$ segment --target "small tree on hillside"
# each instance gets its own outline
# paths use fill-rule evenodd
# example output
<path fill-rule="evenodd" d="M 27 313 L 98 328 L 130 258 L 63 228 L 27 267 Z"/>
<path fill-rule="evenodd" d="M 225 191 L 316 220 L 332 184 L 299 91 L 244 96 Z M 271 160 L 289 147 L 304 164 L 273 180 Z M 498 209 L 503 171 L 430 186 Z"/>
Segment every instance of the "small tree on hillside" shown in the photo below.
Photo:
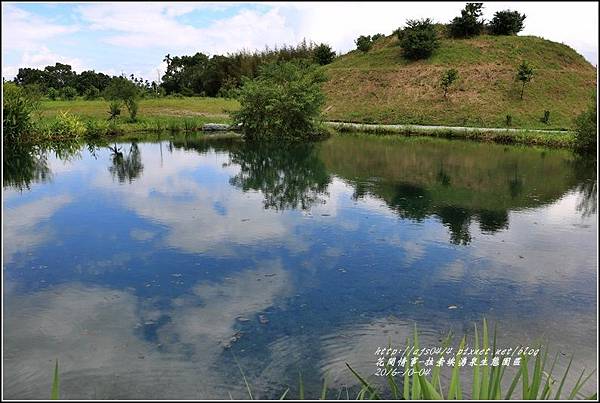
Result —
<path fill-rule="evenodd" d="M 373 43 L 374 42 L 375 42 L 379 40 L 380 39 L 385 37 L 386 36 L 380 33 L 376 33 L 378 34 L 373 35 L 371 39 Z"/>
<path fill-rule="evenodd" d="M 490 32 L 495 35 L 515 35 L 524 28 L 524 21 L 527 16 L 516 11 L 506 10 L 503 11 L 499 11 L 495 13 L 493 18 L 489 24 Z"/>
<path fill-rule="evenodd" d="M 314 50 L 313 56 L 315 61 L 320 65 L 326 65 L 331 63 L 335 57 L 335 53 L 329 45 L 322 43 L 317 46 Z"/>
<path fill-rule="evenodd" d="M 444 92 L 444 99 L 445 97 L 446 99 L 449 88 L 458 78 L 458 72 L 457 70 L 452 68 L 447 70 L 443 73 L 441 78 L 440 81 L 440 86 L 443 88 Z"/>
<path fill-rule="evenodd" d="M 524 88 L 526 83 L 530 82 L 534 75 L 534 71 L 532 67 L 524 60 L 518 67 L 517 72 L 516 79 L 522 83 L 522 87 L 520 97 L 521 101 L 523 98 Z"/>
<path fill-rule="evenodd" d="M 430 19 L 423 19 L 421 20 L 408 20 L 406 23 L 406 27 L 398 32 L 398 36 L 403 53 L 405 57 L 415 60 L 419 59 L 428 58 L 439 45 L 437 36 L 434 25 Z"/>
<path fill-rule="evenodd" d="M 361 51 L 366 53 L 367 52 L 372 48 L 372 40 L 370 35 L 366 36 L 362 35 L 355 40 L 355 44 L 357 45 L 357 49 Z"/>
<path fill-rule="evenodd" d="M 450 32 L 452 37 L 459 38 L 466 38 L 479 35 L 482 31 L 484 26 L 484 20 L 479 18 L 482 16 L 483 3 L 467 3 L 465 7 L 461 12 L 461 16 L 454 18 L 450 24 Z"/>

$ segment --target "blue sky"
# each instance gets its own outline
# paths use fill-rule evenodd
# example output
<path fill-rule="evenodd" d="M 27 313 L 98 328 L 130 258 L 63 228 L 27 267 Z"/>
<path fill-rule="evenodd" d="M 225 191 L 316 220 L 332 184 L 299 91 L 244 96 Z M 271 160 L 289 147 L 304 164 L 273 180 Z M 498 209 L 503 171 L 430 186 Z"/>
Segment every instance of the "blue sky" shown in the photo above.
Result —
<path fill-rule="evenodd" d="M 285 44 L 296 44 L 304 38 L 329 44 L 338 52 L 346 52 L 354 47 L 353 41 L 359 34 L 390 33 L 408 19 L 430 17 L 437 22 L 447 22 L 464 7 L 464 2 L 422 3 L 403 2 L 367 3 L 170 3 L 164 2 L 136 3 L 34 3 L 2 2 L 2 76 L 11 79 L 21 66 L 42 68 L 57 61 L 71 64 L 76 71 L 91 69 L 112 74 L 133 73 L 151 80 L 164 71 L 163 57 L 168 53 L 172 55 L 192 54 L 198 51 L 209 54 L 232 52 L 243 48 L 253 50 Z M 527 14 L 526 27 L 522 34 L 539 36 L 569 45 L 585 56 L 592 64 L 597 65 L 598 43 L 598 4 L 594 2 L 530 2 L 484 2 L 484 17 L 489 20 L 495 11 L 509 8 Z"/>

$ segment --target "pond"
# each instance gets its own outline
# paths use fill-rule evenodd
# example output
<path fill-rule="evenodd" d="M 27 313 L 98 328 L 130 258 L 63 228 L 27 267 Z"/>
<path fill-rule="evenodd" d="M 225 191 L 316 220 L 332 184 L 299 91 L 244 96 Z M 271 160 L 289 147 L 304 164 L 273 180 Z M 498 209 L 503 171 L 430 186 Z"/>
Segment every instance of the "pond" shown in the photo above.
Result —
<path fill-rule="evenodd" d="M 356 393 L 357 382 L 344 363 L 374 379 L 377 346 L 403 345 L 417 324 L 422 345 L 438 345 L 446 333 L 470 334 L 483 317 L 497 325 L 499 346 L 534 345 L 544 340 L 561 359 L 557 367 L 565 368 L 572 353 L 575 378 L 583 367 L 596 369 L 597 250 L 596 165 L 566 151 L 435 139 L 344 135 L 317 144 L 252 146 L 234 138 L 214 139 L 191 136 L 166 137 L 97 145 L 74 144 L 5 151 L 3 188 L 4 360 L 4 398 L 48 399 L 55 360 L 59 362 L 63 399 L 211 399 L 248 398 L 241 367 L 255 398 L 277 398 L 290 386 L 290 397 L 297 397 L 300 372 L 308 397 L 317 398 L 325 375 L 331 399 L 347 389 Z M 596 391 L 593 378 L 583 391 Z"/>

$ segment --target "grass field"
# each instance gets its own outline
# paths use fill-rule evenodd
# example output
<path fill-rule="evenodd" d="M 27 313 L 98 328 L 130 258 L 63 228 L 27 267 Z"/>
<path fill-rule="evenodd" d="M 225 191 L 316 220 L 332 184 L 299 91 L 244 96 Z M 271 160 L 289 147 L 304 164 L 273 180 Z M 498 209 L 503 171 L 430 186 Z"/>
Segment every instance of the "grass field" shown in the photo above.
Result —
<path fill-rule="evenodd" d="M 122 108 L 120 117 L 113 122 L 108 122 L 108 102 L 104 100 L 96 100 L 90 101 L 79 99 L 71 101 L 42 101 L 37 118 L 40 126 L 51 125 L 53 120 L 62 112 L 67 112 L 78 117 L 84 124 L 93 126 L 101 132 L 109 132 L 115 134 L 122 134 L 146 131 L 171 131 L 171 132 L 200 130 L 205 123 L 231 123 L 229 113 L 240 105 L 234 100 L 219 98 L 184 97 L 180 98 L 141 99 L 137 119 L 134 123 L 130 121 L 126 108 Z"/>
<path fill-rule="evenodd" d="M 145 99 L 140 101 L 140 107 L 137 120 L 132 123 L 128 118 L 126 109 L 122 108 L 122 116 L 112 123 L 107 122 L 108 112 L 108 102 L 102 100 L 88 101 L 84 100 L 64 101 L 42 101 L 39 116 L 40 125 L 50 125 L 55 117 L 62 112 L 68 112 L 78 117 L 84 124 L 93 126 L 97 131 L 115 134 L 128 134 L 142 132 L 160 132 L 164 131 L 177 132 L 199 131 L 205 123 L 232 123 L 228 113 L 240 107 L 238 102 L 231 99 L 191 97 L 177 98 Z M 431 130 L 412 125 L 404 129 L 393 129 L 361 127 L 353 128 L 347 125 L 336 128 L 338 132 L 354 131 L 373 132 L 383 134 L 393 134 L 455 138 L 513 144 L 540 145 L 554 147 L 571 147 L 573 140 L 573 132 L 504 132 L 453 130 Z"/>
<path fill-rule="evenodd" d="M 535 37 L 507 36 L 483 36 L 467 40 L 443 39 L 439 48 L 429 59 L 410 63 L 402 57 L 398 41 L 395 37 L 382 38 L 368 53 L 353 51 L 340 57 L 325 68 L 328 79 L 324 87 L 327 97 L 326 116 L 329 120 L 366 123 L 495 127 L 506 127 L 507 114 L 512 116 L 512 128 L 541 129 L 573 129 L 573 119 L 586 108 L 591 101 L 596 84 L 596 68 L 568 46 Z M 515 81 L 516 68 L 524 59 L 534 67 L 534 79 L 525 86 L 524 100 L 520 100 L 520 84 Z M 455 67 L 459 72 L 459 80 L 451 87 L 447 100 L 438 84 L 442 71 Z M 541 122 L 545 110 L 551 112 L 548 124 Z"/>

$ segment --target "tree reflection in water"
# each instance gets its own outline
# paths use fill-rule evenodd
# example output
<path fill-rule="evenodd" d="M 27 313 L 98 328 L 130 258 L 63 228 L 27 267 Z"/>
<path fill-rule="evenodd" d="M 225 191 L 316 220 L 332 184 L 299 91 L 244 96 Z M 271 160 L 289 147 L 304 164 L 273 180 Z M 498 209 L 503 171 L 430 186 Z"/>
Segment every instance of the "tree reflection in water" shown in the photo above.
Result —
<path fill-rule="evenodd" d="M 125 154 L 120 150 L 123 149 L 115 144 L 114 147 L 109 146 L 112 157 L 112 164 L 109 168 L 109 171 L 113 176 L 118 178 L 119 183 L 123 183 L 127 180 L 130 184 L 141 175 L 144 167 L 142 163 L 141 153 L 137 144 L 138 143 L 132 142 L 127 153 Z"/>
<path fill-rule="evenodd" d="M 260 191 L 264 196 L 264 207 L 279 210 L 300 208 L 304 210 L 309 208 L 316 203 L 323 202 L 321 195 L 327 195 L 326 191 L 330 182 L 330 178 L 313 144 L 309 143 L 302 144 L 249 144 L 235 149 L 230 152 L 231 161 L 240 166 L 240 172 L 229 180 L 231 184 L 240 188 L 245 191 L 252 190 Z"/>

